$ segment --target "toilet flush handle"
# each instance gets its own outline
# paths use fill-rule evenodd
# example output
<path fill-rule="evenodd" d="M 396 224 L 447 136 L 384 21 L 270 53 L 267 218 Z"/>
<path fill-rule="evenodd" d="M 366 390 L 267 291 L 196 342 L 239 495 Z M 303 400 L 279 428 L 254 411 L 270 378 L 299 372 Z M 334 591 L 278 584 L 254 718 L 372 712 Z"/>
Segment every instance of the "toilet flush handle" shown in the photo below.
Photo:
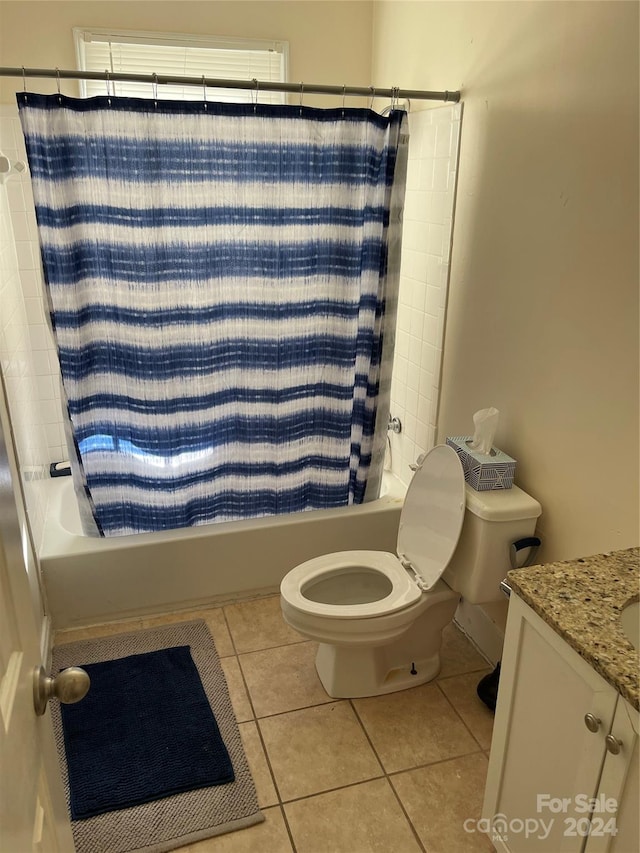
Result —
<path fill-rule="evenodd" d="M 512 569 L 517 569 L 532 565 L 535 556 L 541 544 L 541 539 L 535 536 L 530 536 L 514 541 L 510 546 L 510 560 Z M 518 552 L 525 548 L 530 548 L 530 551 L 523 563 L 518 564 L 517 556 Z"/>
<path fill-rule="evenodd" d="M 512 569 L 516 569 L 531 565 L 539 547 L 542 541 L 537 537 L 533 536 L 524 538 L 514 541 L 510 546 L 510 561 Z M 508 597 L 510 597 L 512 590 L 506 577 L 500 583 L 500 590 Z M 517 555 L 519 551 L 527 547 L 531 549 L 525 560 L 522 564 L 518 565 Z"/>

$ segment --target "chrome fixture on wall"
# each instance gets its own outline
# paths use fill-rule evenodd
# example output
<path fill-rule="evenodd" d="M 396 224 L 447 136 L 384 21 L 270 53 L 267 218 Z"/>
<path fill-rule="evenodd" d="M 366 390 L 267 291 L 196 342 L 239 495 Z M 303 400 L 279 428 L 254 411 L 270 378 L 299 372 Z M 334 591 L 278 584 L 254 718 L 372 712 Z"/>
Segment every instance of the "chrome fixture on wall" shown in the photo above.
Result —
<path fill-rule="evenodd" d="M 26 171 L 26 164 L 20 160 L 14 161 L 5 155 L 0 150 L 0 183 L 4 183 L 10 176 L 22 173 Z"/>

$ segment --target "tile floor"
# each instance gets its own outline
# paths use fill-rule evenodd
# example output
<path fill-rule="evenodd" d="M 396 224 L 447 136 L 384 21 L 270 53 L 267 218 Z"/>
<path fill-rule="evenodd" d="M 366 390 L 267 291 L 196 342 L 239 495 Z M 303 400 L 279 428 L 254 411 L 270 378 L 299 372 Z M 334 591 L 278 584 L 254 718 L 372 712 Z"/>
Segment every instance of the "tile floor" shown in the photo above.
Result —
<path fill-rule="evenodd" d="M 315 646 L 287 626 L 281 618 L 278 595 L 219 607 L 57 633 L 57 643 L 195 618 L 205 618 L 216 644 L 266 822 L 253 827 L 181 848 L 180 853 L 390 853 L 461 853 L 494 850 L 484 834 L 464 832 L 463 821 L 480 815 L 494 715 L 477 699 L 475 688 L 481 676 L 490 670 L 487 663 L 453 624 L 445 630 L 441 673 L 434 682 L 387 696 L 350 700 L 334 700 L 325 693 L 314 668 Z"/>

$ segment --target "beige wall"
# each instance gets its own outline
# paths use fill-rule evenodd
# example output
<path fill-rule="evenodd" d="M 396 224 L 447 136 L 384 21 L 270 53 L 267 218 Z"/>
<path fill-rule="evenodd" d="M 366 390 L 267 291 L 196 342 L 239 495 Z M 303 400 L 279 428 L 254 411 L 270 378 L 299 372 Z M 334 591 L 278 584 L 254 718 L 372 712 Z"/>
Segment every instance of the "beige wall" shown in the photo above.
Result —
<path fill-rule="evenodd" d="M 497 444 L 518 459 L 517 482 L 542 502 L 546 558 L 564 558 L 638 543 L 638 4 L 630 2 L 352 2 L 0 2 L 0 63 L 10 65 L 74 67 L 72 26 L 106 26 L 284 39 L 290 42 L 290 78 L 295 81 L 369 84 L 371 67 L 375 85 L 464 90 L 464 114 L 441 403 L 439 436 L 470 431 L 473 411 L 492 404 L 503 412 Z M 0 101 L 11 102 L 22 81 L 3 81 Z M 55 91 L 54 81 L 38 81 L 38 91 Z"/>
<path fill-rule="evenodd" d="M 381 2 L 374 4 L 373 75 L 375 85 L 464 90 L 464 110 L 438 438 L 472 431 L 472 412 L 491 404 L 500 409 L 502 421 L 496 444 L 519 460 L 515 481 L 541 501 L 545 512 L 541 523 L 546 559 L 561 559 L 638 544 L 638 4 L 611 2 Z"/>
<path fill-rule="evenodd" d="M 290 79 L 295 82 L 370 85 L 372 2 L 259 2 L 245 2 L 238 0 L 231 2 L 172 0 L 88 2 L 30 2 L 23 0 L 8 2 L 0 1 L 0 65 L 11 66 L 76 68 L 72 30 L 73 26 L 117 28 L 288 40 L 290 51 Z M 23 90 L 20 80 L 2 81 L 0 102 L 13 102 L 15 90 Z M 55 91 L 55 81 L 42 81 L 29 85 L 41 92 Z M 333 105 L 330 99 L 305 96 L 306 105 Z M 74 96 L 77 92 L 73 83 L 67 83 L 63 91 Z"/>

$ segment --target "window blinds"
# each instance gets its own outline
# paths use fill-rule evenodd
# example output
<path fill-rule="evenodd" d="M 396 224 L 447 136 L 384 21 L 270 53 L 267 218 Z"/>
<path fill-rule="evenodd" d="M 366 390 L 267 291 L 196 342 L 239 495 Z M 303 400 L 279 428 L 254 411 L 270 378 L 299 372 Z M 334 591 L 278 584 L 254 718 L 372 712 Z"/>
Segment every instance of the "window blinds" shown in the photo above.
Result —
<path fill-rule="evenodd" d="M 75 28 L 74 33 L 79 70 L 120 73 L 159 74 L 230 79 L 286 82 L 287 70 L 287 43 L 281 42 L 200 37 L 187 35 L 100 30 L 90 30 Z M 157 86 L 157 98 L 163 99 L 202 100 L 204 96 L 202 87 L 162 84 Z M 111 93 L 118 96 L 150 98 L 154 93 L 149 83 L 117 81 L 110 84 Z M 218 89 L 208 88 L 207 99 L 232 102 L 243 102 L 254 96 L 245 90 Z M 107 94 L 105 81 L 81 81 L 81 95 L 87 97 Z M 258 98 L 261 103 L 285 103 L 285 93 L 259 91 Z"/>

